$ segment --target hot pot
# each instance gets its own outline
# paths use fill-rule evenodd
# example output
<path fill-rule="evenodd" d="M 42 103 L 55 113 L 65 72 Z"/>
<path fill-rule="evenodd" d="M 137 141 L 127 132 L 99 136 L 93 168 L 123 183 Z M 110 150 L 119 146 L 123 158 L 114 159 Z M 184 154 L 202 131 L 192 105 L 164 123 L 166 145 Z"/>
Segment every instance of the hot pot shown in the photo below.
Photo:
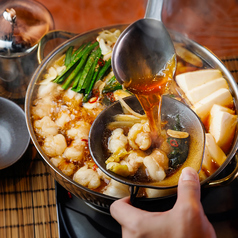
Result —
<path fill-rule="evenodd" d="M 98 209 L 108 211 L 111 203 L 117 199 L 100 193 L 95 192 L 87 188 L 80 185 L 65 175 L 51 163 L 49 159 L 40 146 L 36 138 L 31 121 L 31 113 L 30 109 L 36 93 L 37 87 L 36 88 L 37 83 L 45 73 L 47 68 L 49 68 L 53 62 L 63 54 L 64 54 L 69 46 L 79 46 L 86 41 L 94 40 L 100 31 L 114 28 L 122 30 L 125 29 L 126 25 L 115 25 L 95 30 L 72 37 L 59 46 L 51 53 L 46 57 L 38 67 L 31 79 L 26 95 L 25 102 L 25 109 L 27 125 L 31 138 L 40 155 L 43 159 L 49 171 L 56 181 L 60 184 L 67 190 L 83 200 L 88 204 L 93 206 Z M 189 50 L 201 58 L 205 66 L 213 68 L 219 69 L 228 82 L 234 101 L 236 113 L 238 113 L 238 90 L 237 85 L 231 74 L 217 57 L 207 49 L 193 41 L 178 33 L 170 30 L 170 32 L 173 41 L 184 44 Z M 220 166 L 218 170 L 206 179 L 201 182 L 202 187 L 220 186 L 232 181 L 238 174 L 237 151 L 238 144 L 237 131 L 236 132 L 232 147 L 225 162 Z M 170 197 L 176 197 L 176 188 L 171 191 L 162 191 L 162 195 L 156 198 L 139 198 L 138 206 L 146 210 L 148 205 L 150 208 L 152 204 L 157 204 L 164 201 Z M 235 162 L 231 173 L 222 178 L 216 179 L 216 178 L 228 165 L 233 159 Z M 39 44 L 38 51 L 38 56 L 43 57 L 43 50 L 49 36 L 45 35 Z M 70 37 L 72 34 L 60 31 L 58 32 L 54 32 L 55 35 L 62 35 Z M 155 205 L 153 210 L 156 210 Z M 50 33 L 52 37 L 52 32 Z"/>

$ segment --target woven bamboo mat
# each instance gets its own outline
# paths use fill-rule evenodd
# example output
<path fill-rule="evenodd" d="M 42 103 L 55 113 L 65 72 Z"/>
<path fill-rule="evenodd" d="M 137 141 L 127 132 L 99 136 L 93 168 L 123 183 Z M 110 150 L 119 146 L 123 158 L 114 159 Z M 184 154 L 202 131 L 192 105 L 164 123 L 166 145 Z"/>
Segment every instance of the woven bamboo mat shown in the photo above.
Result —
<path fill-rule="evenodd" d="M 235 57 L 223 57 L 222 60 L 224 64 L 229 70 L 232 74 L 237 83 L 238 83 L 238 56 L 233 56 Z"/>
<path fill-rule="evenodd" d="M 44 164 L 34 148 L 33 144 L 30 144 L 28 149 L 22 158 L 17 163 L 6 169 L 0 171 L 0 238 L 58 238 L 57 214 L 56 207 L 55 188 L 54 181 L 50 174 L 48 173 Z M 238 83 L 238 57 L 230 57 L 228 58 L 222 58 L 223 62 L 230 71 Z"/>
<path fill-rule="evenodd" d="M 0 238 L 57 238 L 58 236 L 57 216 L 56 207 L 55 190 L 54 181 L 50 174 L 46 172 L 46 168 L 32 144 L 30 144 L 28 149 L 22 158 L 17 163 L 10 167 L 1 171 L 0 172 Z"/>

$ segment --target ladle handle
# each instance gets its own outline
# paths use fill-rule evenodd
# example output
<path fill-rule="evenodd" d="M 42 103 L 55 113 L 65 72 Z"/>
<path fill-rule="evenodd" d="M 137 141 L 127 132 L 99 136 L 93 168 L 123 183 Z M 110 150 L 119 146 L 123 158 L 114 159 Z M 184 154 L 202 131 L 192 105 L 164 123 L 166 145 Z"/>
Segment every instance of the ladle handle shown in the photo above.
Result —
<path fill-rule="evenodd" d="M 139 186 L 130 186 L 130 190 L 131 188 L 130 193 L 130 201 L 133 206 L 136 206 L 136 197 L 139 190 Z"/>
<path fill-rule="evenodd" d="M 148 0 L 147 6 L 146 9 L 145 17 L 143 18 L 150 18 L 155 19 L 161 21 L 162 21 L 162 14 L 163 0 Z"/>

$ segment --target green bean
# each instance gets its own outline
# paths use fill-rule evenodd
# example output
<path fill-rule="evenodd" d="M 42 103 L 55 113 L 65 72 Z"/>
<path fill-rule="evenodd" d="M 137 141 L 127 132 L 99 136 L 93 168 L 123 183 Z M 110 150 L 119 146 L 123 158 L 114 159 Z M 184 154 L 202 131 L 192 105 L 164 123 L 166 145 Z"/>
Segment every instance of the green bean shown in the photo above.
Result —
<path fill-rule="evenodd" d="M 89 57 L 84 68 L 83 72 L 77 87 L 76 91 L 79 92 L 80 92 L 83 86 L 91 67 L 94 63 L 96 59 L 98 54 L 101 54 L 101 50 L 99 47 L 98 49 L 92 52 Z M 94 69 L 96 66 L 95 64 L 95 66 Z M 90 78 L 89 80 L 91 80 Z"/>
<path fill-rule="evenodd" d="M 65 65 L 66 67 L 70 64 L 73 50 L 73 48 L 75 47 L 71 46 L 67 49 L 65 59 Z"/>
<path fill-rule="evenodd" d="M 82 51 L 84 52 L 82 58 L 72 73 L 71 73 L 62 87 L 65 89 L 67 89 L 71 84 L 79 72 L 80 70 L 84 65 L 91 51 L 97 46 L 98 46 L 98 42 L 95 42 L 95 43 L 91 45 L 86 49 Z M 76 57 L 77 59 L 77 56 Z M 80 81 L 79 82 L 80 84 Z"/>
<path fill-rule="evenodd" d="M 64 74 L 57 82 L 59 84 L 63 83 L 69 76 L 75 68 L 76 66 L 76 64 L 70 68 L 69 71 Z"/>
<path fill-rule="evenodd" d="M 86 102 L 89 100 L 91 93 L 93 87 L 96 81 L 97 76 L 100 70 L 100 67 L 99 67 L 95 69 L 92 80 L 91 80 L 90 84 L 86 90 L 85 91 L 85 95 L 83 101 Z"/>
<path fill-rule="evenodd" d="M 52 82 L 58 83 L 59 81 L 62 82 L 62 80 L 59 80 L 76 64 L 77 62 L 78 64 L 78 62 L 88 50 L 92 45 L 91 43 L 88 43 L 86 47 L 81 50 L 70 63 L 62 73 L 56 77 L 56 79 Z M 95 44 L 94 42 L 93 46 Z"/>
<path fill-rule="evenodd" d="M 77 64 L 77 63 L 71 67 L 69 71 L 60 78 L 57 83 L 60 84 L 66 80 L 64 79 L 67 79 L 71 73 L 75 68 Z M 73 54 L 70 59 L 71 61 L 74 60 L 77 55 L 78 54 L 83 50 L 86 44 L 84 44 L 80 46 Z M 67 57 L 67 51 L 66 53 L 66 59 Z"/>
<path fill-rule="evenodd" d="M 95 68 L 97 67 L 98 61 L 101 56 L 101 50 L 102 49 L 98 48 L 98 53 L 97 51 L 96 57 L 92 66 L 90 70 L 90 73 L 88 74 L 86 79 L 82 88 L 83 89 L 85 90 L 85 94 L 88 93 L 90 84 L 91 84 L 92 79 L 93 81 L 93 76 L 95 71 L 99 69 Z"/>
<path fill-rule="evenodd" d="M 104 87 L 102 91 L 102 93 L 106 93 L 115 91 L 119 89 L 122 89 L 122 86 L 116 79 L 114 75 L 112 78 L 108 80 L 108 81 Z"/>
<path fill-rule="evenodd" d="M 72 88 L 73 91 L 76 91 L 78 83 L 81 77 L 83 70 L 82 68 L 75 78 L 74 81 Z"/>
<path fill-rule="evenodd" d="M 86 87 L 87 89 L 90 84 L 92 77 L 94 73 L 95 67 L 92 65 L 87 75 L 83 85 L 81 89 L 81 92 L 83 89 L 85 94 Z"/>
<path fill-rule="evenodd" d="M 97 77 L 96 81 L 101 80 L 105 75 L 108 69 L 110 68 L 111 64 L 111 59 L 107 60 L 109 61 L 106 61 L 104 65 L 101 69 Z"/>
<path fill-rule="evenodd" d="M 74 60 L 77 55 L 78 54 L 83 50 L 86 44 L 87 43 L 85 43 L 81 45 L 73 54 L 71 58 L 71 60 Z"/>

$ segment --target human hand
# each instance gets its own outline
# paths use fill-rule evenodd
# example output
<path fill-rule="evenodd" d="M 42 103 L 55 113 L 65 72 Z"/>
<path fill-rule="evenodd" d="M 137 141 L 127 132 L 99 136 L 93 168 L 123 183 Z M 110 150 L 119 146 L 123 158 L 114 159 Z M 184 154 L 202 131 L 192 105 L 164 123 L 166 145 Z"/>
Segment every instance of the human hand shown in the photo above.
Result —
<path fill-rule="evenodd" d="M 198 175 L 194 169 L 188 167 L 183 170 L 178 183 L 178 195 L 177 200 L 174 206 L 171 210 L 164 212 L 149 212 L 133 207 L 130 203 L 130 199 L 129 197 L 118 200 L 113 203 L 110 208 L 111 215 L 122 225 L 122 236 L 125 238 L 132 238 L 147 237 L 151 238 L 155 237 L 166 238 L 182 238 L 186 237 L 199 238 L 215 238 L 216 236 L 214 229 L 208 220 L 204 212 L 200 199 L 200 185 Z"/>

